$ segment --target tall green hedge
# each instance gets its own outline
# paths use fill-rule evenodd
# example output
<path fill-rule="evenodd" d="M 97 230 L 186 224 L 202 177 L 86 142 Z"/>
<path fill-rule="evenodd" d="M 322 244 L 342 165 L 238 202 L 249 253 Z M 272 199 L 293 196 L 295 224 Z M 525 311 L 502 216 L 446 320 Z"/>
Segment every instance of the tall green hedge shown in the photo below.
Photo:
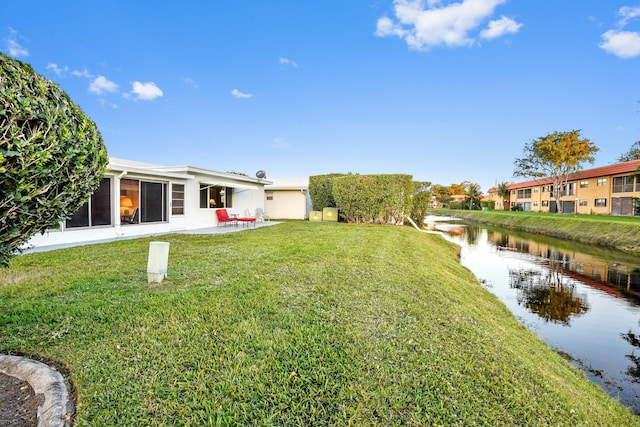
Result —
<path fill-rule="evenodd" d="M 390 175 L 350 175 L 333 178 L 333 196 L 340 213 L 348 222 L 365 223 L 383 223 L 402 224 L 406 215 L 410 214 L 412 202 L 411 198 L 414 186 L 411 175 L 394 174 Z"/>
<path fill-rule="evenodd" d="M 6 265 L 10 259 L 30 237 L 49 228 L 57 228 L 59 222 L 71 216 L 90 196 L 98 186 L 103 175 L 108 159 L 103 140 L 96 126 L 67 95 L 54 83 L 35 72 L 29 65 L 0 53 L 0 265 Z"/>
<path fill-rule="evenodd" d="M 328 207 L 336 207 L 336 205 L 333 194 L 333 180 L 337 177 L 344 176 L 345 174 L 334 173 L 322 175 L 310 176 L 309 181 L 309 194 L 312 206 L 314 211 L 322 211 L 323 208 Z"/>

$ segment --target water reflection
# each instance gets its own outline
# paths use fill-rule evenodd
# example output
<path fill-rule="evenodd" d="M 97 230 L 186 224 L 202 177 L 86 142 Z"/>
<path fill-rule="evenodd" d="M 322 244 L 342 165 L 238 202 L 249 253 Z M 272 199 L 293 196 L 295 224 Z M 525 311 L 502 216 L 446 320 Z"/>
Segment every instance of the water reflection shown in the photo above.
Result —
<path fill-rule="evenodd" d="M 540 271 L 526 268 L 509 270 L 510 286 L 518 291 L 517 302 L 525 307 L 547 322 L 561 323 L 568 326 L 572 315 L 578 316 L 589 311 L 589 306 L 586 300 L 586 295 L 577 295 L 575 286 L 571 283 L 565 283 L 558 263 L 556 266 L 545 271 Z"/>
<path fill-rule="evenodd" d="M 428 228 L 442 231 L 444 237 L 460 245 L 460 262 L 475 274 L 489 291 L 495 294 L 525 326 L 537 333 L 552 348 L 562 354 L 591 380 L 599 385 L 611 395 L 640 415 L 640 259 L 625 254 L 567 241 L 474 224 L 433 222 Z"/>

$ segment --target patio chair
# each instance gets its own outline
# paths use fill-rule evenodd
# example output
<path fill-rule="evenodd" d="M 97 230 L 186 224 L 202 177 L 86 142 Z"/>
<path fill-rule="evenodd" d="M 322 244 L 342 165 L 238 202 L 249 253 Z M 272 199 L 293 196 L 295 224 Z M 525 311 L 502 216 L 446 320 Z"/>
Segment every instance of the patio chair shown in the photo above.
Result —
<path fill-rule="evenodd" d="M 256 208 L 255 217 L 257 221 L 264 222 L 265 220 L 268 221 L 270 220 L 269 216 L 266 214 L 262 208 Z"/>
<path fill-rule="evenodd" d="M 216 212 L 217 217 L 218 221 L 218 225 L 223 224 L 226 226 L 228 223 L 231 224 L 237 225 L 237 219 L 236 217 L 232 217 L 228 214 L 227 210 L 223 208 L 224 209 L 217 209 Z"/>

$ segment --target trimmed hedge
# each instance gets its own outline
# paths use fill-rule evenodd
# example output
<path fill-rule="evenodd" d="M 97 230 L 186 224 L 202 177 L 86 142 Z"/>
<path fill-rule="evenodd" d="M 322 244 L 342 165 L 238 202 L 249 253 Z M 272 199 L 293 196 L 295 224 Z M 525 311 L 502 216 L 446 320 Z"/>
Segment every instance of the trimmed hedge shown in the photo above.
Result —
<path fill-rule="evenodd" d="M 405 216 L 411 212 L 412 202 L 411 198 L 414 187 L 411 175 L 395 174 L 391 175 L 347 175 L 333 178 L 333 196 L 342 216 L 349 222 L 362 223 L 381 223 L 402 224 Z"/>
<path fill-rule="evenodd" d="M 59 223 L 70 216 L 87 201 L 99 184 L 108 161 L 106 149 L 97 127 L 57 85 L 34 71 L 29 65 L 0 53 L 0 265 L 6 265 L 10 259 L 30 237 L 49 228 L 57 228 Z"/>
<path fill-rule="evenodd" d="M 309 181 L 309 194 L 312 206 L 314 211 L 322 211 L 323 208 L 328 207 L 336 207 L 336 203 L 333 194 L 333 179 L 341 176 L 345 176 L 345 174 L 332 173 L 324 175 L 310 176 Z"/>

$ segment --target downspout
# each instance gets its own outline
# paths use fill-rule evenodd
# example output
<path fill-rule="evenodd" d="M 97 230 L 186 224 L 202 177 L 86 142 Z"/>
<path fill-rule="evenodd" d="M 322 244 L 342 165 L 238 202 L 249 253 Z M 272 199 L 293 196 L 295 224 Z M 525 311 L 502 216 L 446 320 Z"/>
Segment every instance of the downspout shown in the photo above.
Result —
<path fill-rule="evenodd" d="M 115 234 L 119 237 L 124 235 L 124 234 L 121 229 L 121 221 L 119 203 L 118 201 L 118 208 L 115 220 L 115 224 L 114 228 Z M 116 176 L 116 185 L 115 192 L 118 196 L 119 198 L 120 190 L 120 181 L 123 177 L 127 175 L 128 172 L 125 169 L 122 173 Z"/>

